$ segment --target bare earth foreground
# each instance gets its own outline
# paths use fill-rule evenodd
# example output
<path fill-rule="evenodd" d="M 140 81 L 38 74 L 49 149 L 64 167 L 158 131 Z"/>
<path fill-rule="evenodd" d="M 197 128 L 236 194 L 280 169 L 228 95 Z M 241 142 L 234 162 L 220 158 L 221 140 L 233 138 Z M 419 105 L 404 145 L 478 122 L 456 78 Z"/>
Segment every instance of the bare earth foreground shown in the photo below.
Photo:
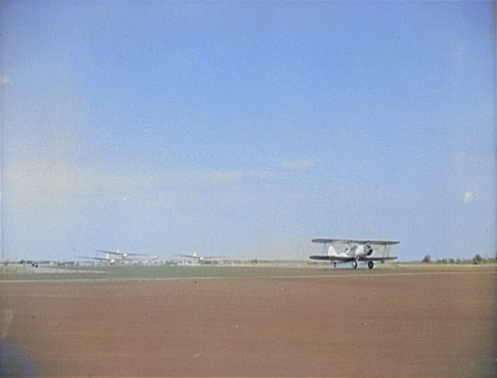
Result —
<path fill-rule="evenodd" d="M 1 348 L 2 376 L 190 376 L 447 376 L 495 376 L 497 355 L 496 336 L 496 269 L 469 268 L 416 270 L 402 269 L 359 271 L 310 269 L 291 270 L 291 276 L 283 277 L 266 276 L 237 278 L 150 280 L 114 280 L 92 279 L 77 281 L 0 282 L 1 306 L 5 333 L 7 316 L 13 318 Z"/>

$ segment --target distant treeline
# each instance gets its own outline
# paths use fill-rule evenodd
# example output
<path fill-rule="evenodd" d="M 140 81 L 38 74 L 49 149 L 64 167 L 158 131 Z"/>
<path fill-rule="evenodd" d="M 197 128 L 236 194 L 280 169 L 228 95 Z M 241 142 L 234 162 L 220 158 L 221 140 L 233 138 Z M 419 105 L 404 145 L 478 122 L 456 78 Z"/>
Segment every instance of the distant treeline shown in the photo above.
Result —
<path fill-rule="evenodd" d="M 472 264 L 476 265 L 485 264 L 495 264 L 497 261 L 497 257 L 487 258 L 483 258 L 481 255 L 477 254 L 471 259 L 448 258 L 438 259 L 433 262 L 430 255 L 426 255 L 421 262 L 424 263 L 447 264 Z"/>

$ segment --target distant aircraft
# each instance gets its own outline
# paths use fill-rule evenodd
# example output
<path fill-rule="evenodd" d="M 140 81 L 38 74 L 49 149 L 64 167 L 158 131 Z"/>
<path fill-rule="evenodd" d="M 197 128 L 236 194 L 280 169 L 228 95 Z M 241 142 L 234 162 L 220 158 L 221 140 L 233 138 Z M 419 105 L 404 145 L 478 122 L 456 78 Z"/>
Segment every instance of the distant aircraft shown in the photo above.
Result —
<path fill-rule="evenodd" d="M 322 243 L 326 254 L 318 255 L 311 255 L 309 259 L 320 260 L 328 260 L 334 263 L 334 267 L 336 267 L 336 263 L 352 262 L 352 269 L 356 269 L 359 261 L 367 261 L 369 270 L 374 268 L 374 261 L 381 261 L 382 263 L 387 260 L 395 260 L 397 257 L 389 255 L 390 246 L 400 243 L 397 241 L 386 241 L 364 240 L 338 239 L 315 239 L 311 242 L 318 243 Z M 345 250 L 339 253 L 335 247 L 343 249 L 345 245 Z M 380 246 L 382 250 L 381 253 L 378 249 L 374 249 L 373 246 Z"/>
<path fill-rule="evenodd" d="M 113 265 L 117 262 L 121 260 L 122 259 L 117 259 L 109 254 L 106 254 L 105 257 L 101 257 L 97 256 L 93 257 L 85 256 L 80 256 L 78 257 L 82 259 L 93 260 L 95 264 L 99 261 L 102 262 L 110 264 L 108 265 Z"/>
<path fill-rule="evenodd" d="M 106 255 L 103 257 L 98 256 L 92 257 L 81 256 L 81 258 L 104 262 L 113 265 L 120 262 L 129 261 L 134 260 L 132 261 L 142 260 L 151 261 L 156 260 L 159 256 L 150 256 L 142 254 L 130 253 L 122 252 L 118 250 L 117 251 L 113 251 L 97 250 L 98 253 L 103 253 Z"/>
<path fill-rule="evenodd" d="M 204 256 L 198 255 L 195 251 L 192 255 L 188 255 L 182 254 L 177 255 L 177 256 L 184 257 L 196 260 L 197 263 L 202 264 L 200 263 L 205 263 L 210 260 L 218 258 L 222 258 L 222 256 Z"/>
<path fill-rule="evenodd" d="M 133 253 L 129 253 L 118 251 L 120 250 L 112 251 L 98 250 L 97 252 L 101 253 L 105 253 L 107 258 L 108 255 L 112 255 L 119 256 L 119 258 L 124 259 L 134 256 L 145 256 L 147 255 Z"/>
<path fill-rule="evenodd" d="M 132 261 L 135 263 L 151 263 L 159 258 L 157 255 L 149 255 L 137 253 L 129 253 L 118 251 L 120 250 L 112 251 L 99 250 L 96 252 L 105 253 L 107 259 L 111 255 L 118 256 L 119 258 L 115 260 L 121 262 L 128 261 Z"/>

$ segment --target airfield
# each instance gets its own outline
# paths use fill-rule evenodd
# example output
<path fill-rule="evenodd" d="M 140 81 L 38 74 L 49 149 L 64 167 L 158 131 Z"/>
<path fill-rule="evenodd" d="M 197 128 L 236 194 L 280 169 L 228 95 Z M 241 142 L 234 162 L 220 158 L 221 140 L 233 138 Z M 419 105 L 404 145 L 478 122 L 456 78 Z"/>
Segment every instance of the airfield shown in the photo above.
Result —
<path fill-rule="evenodd" d="M 333 269 L 323 265 L 290 264 L 261 266 L 119 267 L 51 270 L 47 271 L 2 271 L 0 285 L 2 320 L 1 376 L 23 376 L 242 377 L 359 377 L 489 377 L 497 375 L 497 306 L 497 270 L 495 266 L 381 265 L 372 270 Z"/>

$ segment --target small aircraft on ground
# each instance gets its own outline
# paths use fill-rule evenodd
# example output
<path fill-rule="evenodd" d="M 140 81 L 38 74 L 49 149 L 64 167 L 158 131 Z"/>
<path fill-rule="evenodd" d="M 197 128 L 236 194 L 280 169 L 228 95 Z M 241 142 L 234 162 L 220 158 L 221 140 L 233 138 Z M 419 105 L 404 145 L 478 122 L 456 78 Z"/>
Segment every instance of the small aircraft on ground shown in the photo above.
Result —
<path fill-rule="evenodd" d="M 214 259 L 223 258 L 223 256 L 204 256 L 198 255 L 195 251 L 192 255 L 180 254 L 176 256 L 183 257 L 184 257 L 196 260 L 196 263 L 200 264 L 204 263 L 209 262 Z"/>
<path fill-rule="evenodd" d="M 118 250 L 114 251 L 96 250 L 98 251 L 96 252 L 105 254 L 104 257 L 97 256 L 95 257 L 91 257 L 81 256 L 81 258 L 88 259 L 92 260 L 96 262 L 99 261 L 113 265 L 117 263 L 124 262 L 145 260 L 148 261 L 156 260 L 159 256 L 150 256 L 142 254 L 122 252 Z"/>
<path fill-rule="evenodd" d="M 337 263 L 352 262 L 352 269 L 356 269 L 359 261 L 364 261 L 368 263 L 368 268 L 373 269 L 375 260 L 383 263 L 384 261 L 397 259 L 397 256 L 390 256 L 390 246 L 400 243 L 399 241 L 358 240 L 344 239 L 315 239 L 311 242 L 318 243 L 322 243 L 325 254 L 319 255 L 311 255 L 309 259 L 318 260 L 327 260 L 334 263 L 335 268 Z M 380 248 L 374 249 L 373 246 L 379 246 Z M 336 249 L 343 250 L 343 252 L 336 251 L 338 250 Z"/>
<path fill-rule="evenodd" d="M 98 250 L 97 252 L 106 254 L 106 257 L 109 257 L 109 255 L 119 256 L 118 258 L 122 259 L 123 260 L 128 258 L 133 259 L 138 258 L 134 256 L 146 256 L 148 255 L 133 253 L 129 253 L 118 251 L 120 250 L 112 251 Z"/>
<path fill-rule="evenodd" d="M 114 265 L 115 264 L 122 259 L 118 258 L 117 258 L 110 254 L 106 254 L 105 257 L 95 256 L 96 257 L 83 256 L 79 256 L 79 258 L 87 260 L 92 260 L 96 265 L 98 261 L 99 262 L 105 263 L 110 265 Z"/>

